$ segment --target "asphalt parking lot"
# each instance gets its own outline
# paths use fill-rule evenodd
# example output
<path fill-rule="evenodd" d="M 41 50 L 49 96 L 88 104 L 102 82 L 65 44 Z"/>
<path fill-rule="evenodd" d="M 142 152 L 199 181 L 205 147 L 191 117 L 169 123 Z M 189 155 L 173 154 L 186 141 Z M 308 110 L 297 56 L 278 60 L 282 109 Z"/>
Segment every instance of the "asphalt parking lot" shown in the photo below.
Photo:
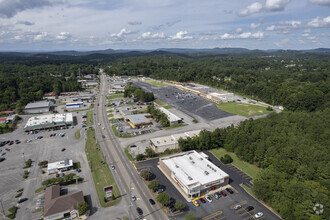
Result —
<path fill-rule="evenodd" d="M 203 152 L 208 154 L 212 162 L 229 174 L 230 178 L 230 187 L 233 189 L 234 193 L 230 195 L 226 190 L 227 197 L 222 196 L 218 201 L 214 197 L 212 202 L 201 203 L 199 200 L 200 207 L 196 207 L 192 202 L 187 202 L 185 198 L 180 193 L 166 177 L 157 167 L 159 158 L 136 163 L 137 170 L 148 169 L 155 174 L 156 178 L 164 187 L 166 192 L 177 201 L 182 201 L 186 203 L 187 207 L 184 213 L 176 216 L 170 217 L 172 219 L 184 219 L 184 216 L 188 213 L 192 213 L 203 220 L 218 219 L 242 219 L 246 220 L 250 219 L 254 219 L 254 215 L 258 212 L 263 212 L 264 216 L 259 219 L 281 219 L 270 211 L 266 207 L 251 196 L 243 189 L 238 185 L 247 181 L 252 181 L 249 179 L 245 179 L 235 171 L 224 165 L 211 154 L 207 152 Z M 249 206 L 253 206 L 255 208 L 249 212 L 245 209 Z M 242 207 L 236 211 L 233 207 L 238 204 Z"/>
<path fill-rule="evenodd" d="M 221 110 L 216 107 L 215 103 L 209 101 L 202 98 L 197 95 L 180 90 L 172 86 L 162 87 L 158 87 L 150 85 L 150 84 L 135 80 L 133 84 L 146 90 L 154 93 L 155 97 L 159 100 L 168 104 L 174 107 L 195 119 L 195 115 L 205 120 L 210 121 L 230 116 L 232 116 L 232 114 L 226 112 Z"/>
<path fill-rule="evenodd" d="M 73 128 L 54 131 L 42 131 L 37 134 L 28 135 L 22 130 L 28 118 L 32 116 L 25 115 L 18 128 L 13 132 L 0 135 L 0 141 L 9 140 L 20 140 L 21 144 L 14 144 L 10 146 L 4 146 L 0 148 L 1 149 L 7 148 L 11 149 L 5 155 L 6 160 L 0 163 L 0 197 L 2 201 L 3 207 L 8 215 L 7 209 L 14 205 L 17 205 L 18 198 L 15 198 L 18 189 L 24 188 L 21 198 L 29 198 L 26 202 L 19 204 L 19 208 L 16 219 L 37 219 L 41 216 L 42 212 L 32 213 L 32 211 L 42 206 L 44 198 L 43 193 L 35 194 L 35 190 L 40 187 L 43 180 L 54 177 L 54 175 L 42 174 L 38 164 L 39 161 L 45 160 L 52 162 L 63 160 L 67 158 L 71 159 L 75 162 L 80 162 L 82 172 L 77 174 L 86 180 L 78 186 L 84 191 L 84 195 L 89 195 L 94 188 L 90 186 L 89 176 L 88 165 L 84 150 L 85 142 L 83 134 L 79 140 L 74 138 L 74 134 L 76 130 L 81 128 L 81 123 Z M 30 173 L 26 180 L 23 179 L 23 172 L 24 160 L 33 159 L 32 167 L 27 169 Z M 66 132 L 64 137 L 58 136 L 50 137 L 50 134 Z M 77 121 L 81 121 L 81 112 L 73 114 L 77 117 Z M 35 139 L 39 136 L 43 136 L 43 139 Z M 26 143 L 25 140 L 32 140 L 30 143 Z M 82 128 L 81 134 L 85 131 Z M 66 151 L 61 151 L 63 147 Z"/>

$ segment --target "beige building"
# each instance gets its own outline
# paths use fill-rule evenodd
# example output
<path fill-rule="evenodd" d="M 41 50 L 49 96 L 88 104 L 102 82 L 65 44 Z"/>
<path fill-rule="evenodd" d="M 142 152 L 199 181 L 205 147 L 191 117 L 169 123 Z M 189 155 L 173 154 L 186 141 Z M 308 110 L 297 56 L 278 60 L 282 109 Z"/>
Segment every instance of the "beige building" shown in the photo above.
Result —
<path fill-rule="evenodd" d="M 150 139 L 150 146 L 156 153 L 160 153 L 165 151 L 167 149 L 171 150 L 172 149 L 176 149 L 179 147 L 178 142 L 179 139 L 181 138 L 185 139 L 186 138 L 195 136 L 199 135 L 199 134 L 201 130 L 192 130 L 194 131 L 190 131 L 178 134 L 174 134 L 169 136 L 154 138 Z"/>
<path fill-rule="evenodd" d="M 194 151 L 190 151 L 164 157 L 159 159 L 159 168 L 172 183 L 177 185 L 181 193 L 186 197 L 193 198 L 198 197 L 227 184 L 229 183 L 229 175 L 223 171 L 211 162 L 201 154 L 193 150 Z"/>

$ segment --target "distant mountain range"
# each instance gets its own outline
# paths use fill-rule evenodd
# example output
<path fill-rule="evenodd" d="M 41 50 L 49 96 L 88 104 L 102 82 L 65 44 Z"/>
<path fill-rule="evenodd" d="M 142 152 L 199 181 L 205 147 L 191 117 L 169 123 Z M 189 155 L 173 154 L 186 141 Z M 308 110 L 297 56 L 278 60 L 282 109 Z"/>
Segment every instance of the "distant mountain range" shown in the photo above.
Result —
<path fill-rule="evenodd" d="M 146 55 L 169 54 L 176 54 L 190 56 L 203 56 L 226 55 L 248 54 L 263 55 L 271 54 L 276 55 L 287 55 L 297 53 L 330 53 L 330 48 L 320 48 L 305 50 L 283 50 L 279 49 L 257 50 L 252 50 L 244 48 L 209 48 L 202 49 L 180 48 L 160 48 L 153 50 L 143 50 L 139 49 L 135 50 L 128 50 L 122 49 L 118 50 L 110 49 L 103 50 L 81 51 L 76 51 L 72 50 L 68 51 L 60 51 L 38 52 L 0 52 L 0 57 L 4 57 L 8 58 L 15 57 L 36 58 L 34 57 L 45 58 L 53 58 L 54 56 L 75 57 L 80 57 L 84 56 L 97 58 L 104 56 L 108 57 L 117 56 L 131 56 Z"/>

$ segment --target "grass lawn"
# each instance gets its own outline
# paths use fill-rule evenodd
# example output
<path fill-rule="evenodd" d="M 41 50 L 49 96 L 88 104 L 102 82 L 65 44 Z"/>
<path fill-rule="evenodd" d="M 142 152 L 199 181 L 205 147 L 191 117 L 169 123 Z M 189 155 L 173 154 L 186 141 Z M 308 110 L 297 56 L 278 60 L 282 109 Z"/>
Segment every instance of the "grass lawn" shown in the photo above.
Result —
<path fill-rule="evenodd" d="M 88 111 L 87 114 L 87 124 L 86 122 L 87 126 L 92 126 L 94 124 L 93 119 L 93 111 Z"/>
<path fill-rule="evenodd" d="M 160 106 L 164 106 L 167 104 L 157 99 L 154 101 L 154 102 Z"/>
<path fill-rule="evenodd" d="M 169 109 L 174 108 L 172 106 L 168 105 L 164 106 L 163 106 L 165 109 Z"/>
<path fill-rule="evenodd" d="M 116 125 L 112 125 L 112 127 L 114 134 L 118 137 L 125 138 L 129 138 L 133 136 L 130 134 L 124 134 L 120 135 L 116 128 Z"/>
<path fill-rule="evenodd" d="M 121 93 L 117 94 L 110 95 L 106 98 L 110 99 L 123 98 L 124 98 L 124 93 Z"/>
<path fill-rule="evenodd" d="M 80 137 L 80 130 L 82 129 L 78 129 L 75 133 L 74 135 L 76 139 L 79 139 Z"/>
<path fill-rule="evenodd" d="M 185 126 L 188 124 L 178 123 L 180 124 L 176 124 L 168 127 L 164 127 L 165 131 L 166 130 L 179 127 Z"/>
<path fill-rule="evenodd" d="M 73 165 L 74 169 L 78 169 L 79 168 L 80 170 L 81 167 L 80 162 L 73 162 Z"/>
<path fill-rule="evenodd" d="M 146 83 L 156 86 L 160 87 L 169 86 L 166 84 L 158 81 L 152 80 L 147 80 Z"/>
<path fill-rule="evenodd" d="M 108 165 L 106 164 L 104 156 L 100 147 L 98 143 L 96 143 L 95 133 L 94 129 L 88 129 L 85 150 L 88 161 L 92 174 L 94 182 L 100 203 L 102 207 L 108 207 L 117 204 L 120 200 L 119 195 L 120 197 L 120 193 L 111 172 Z M 113 185 L 113 193 L 117 199 L 106 203 L 104 200 L 105 195 L 104 191 L 104 187 L 108 186 Z"/>
<path fill-rule="evenodd" d="M 128 145 L 125 149 L 125 153 L 127 157 L 130 161 L 134 161 L 134 159 L 132 155 L 130 154 L 128 149 L 130 145 Z"/>
<path fill-rule="evenodd" d="M 257 166 L 250 164 L 239 159 L 238 158 L 236 155 L 236 154 L 229 152 L 222 148 L 217 148 L 219 149 L 214 149 L 209 152 L 213 153 L 220 161 L 220 158 L 226 154 L 230 155 L 231 156 L 233 160 L 232 164 L 246 173 L 254 179 L 257 177 L 258 173 L 261 170 Z"/>
<path fill-rule="evenodd" d="M 233 114 L 244 116 L 250 116 L 267 113 L 269 112 L 265 107 L 257 106 L 259 105 L 247 104 L 240 104 L 236 102 L 229 102 L 227 103 L 217 104 L 217 107 L 222 110 Z"/>

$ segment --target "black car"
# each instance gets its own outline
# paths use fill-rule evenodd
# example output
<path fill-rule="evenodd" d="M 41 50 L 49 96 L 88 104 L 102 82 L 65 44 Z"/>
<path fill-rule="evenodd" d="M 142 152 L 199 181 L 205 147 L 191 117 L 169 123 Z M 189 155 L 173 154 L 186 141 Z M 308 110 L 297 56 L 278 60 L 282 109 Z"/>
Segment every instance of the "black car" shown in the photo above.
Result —
<path fill-rule="evenodd" d="M 0 162 L 4 161 L 6 159 L 4 158 L 0 158 Z"/>
<path fill-rule="evenodd" d="M 231 194 L 235 193 L 234 192 L 231 188 L 226 188 L 226 191 L 230 193 Z"/>
<path fill-rule="evenodd" d="M 28 198 L 19 198 L 18 203 L 22 203 L 28 200 Z"/>
<path fill-rule="evenodd" d="M 254 208 L 253 206 L 248 206 L 245 210 L 248 212 L 252 211 Z"/>
<path fill-rule="evenodd" d="M 62 148 L 61 151 L 63 152 L 67 149 L 64 148 Z"/>
<path fill-rule="evenodd" d="M 155 201 L 153 199 L 149 199 L 149 201 L 151 205 L 155 205 Z"/>
<path fill-rule="evenodd" d="M 138 214 L 141 215 L 143 215 L 143 212 L 141 208 L 137 207 L 136 209 Z"/>

